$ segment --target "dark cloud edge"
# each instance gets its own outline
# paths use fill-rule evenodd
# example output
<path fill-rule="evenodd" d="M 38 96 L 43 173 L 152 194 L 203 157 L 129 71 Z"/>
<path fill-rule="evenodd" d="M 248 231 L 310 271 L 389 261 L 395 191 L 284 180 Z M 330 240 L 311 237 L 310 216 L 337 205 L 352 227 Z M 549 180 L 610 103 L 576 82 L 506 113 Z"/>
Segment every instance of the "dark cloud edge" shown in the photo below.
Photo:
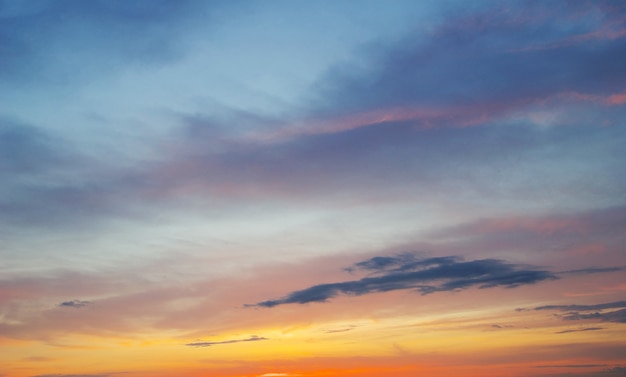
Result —
<path fill-rule="evenodd" d="M 415 290 L 423 295 L 443 291 L 455 291 L 473 287 L 481 289 L 497 287 L 514 288 L 519 286 L 537 283 L 543 281 L 560 279 L 555 273 L 545 270 L 533 269 L 527 266 L 509 263 L 496 259 L 480 259 L 468 261 L 456 256 L 437 257 L 421 259 L 411 252 L 391 257 L 374 257 L 368 260 L 359 262 L 343 270 L 350 272 L 357 270 L 364 270 L 374 274 L 357 280 L 320 284 L 292 292 L 281 298 L 263 301 L 253 304 L 246 304 L 245 307 L 272 307 L 285 304 L 323 302 L 340 295 L 358 296 L 375 293 L 399 290 Z"/>

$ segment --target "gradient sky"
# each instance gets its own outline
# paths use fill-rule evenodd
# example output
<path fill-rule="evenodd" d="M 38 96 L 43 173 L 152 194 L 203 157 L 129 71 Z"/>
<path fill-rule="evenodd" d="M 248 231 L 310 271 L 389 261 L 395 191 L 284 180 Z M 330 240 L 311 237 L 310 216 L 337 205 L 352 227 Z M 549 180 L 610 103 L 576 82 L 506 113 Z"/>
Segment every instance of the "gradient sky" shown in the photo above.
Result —
<path fill-rule="evenodd" d="M 284 377 L 288 376 L 429 377 L 616 377 L 626 372 L 626 1 L 370 1 L 0 0 L 0 377 Z"/>

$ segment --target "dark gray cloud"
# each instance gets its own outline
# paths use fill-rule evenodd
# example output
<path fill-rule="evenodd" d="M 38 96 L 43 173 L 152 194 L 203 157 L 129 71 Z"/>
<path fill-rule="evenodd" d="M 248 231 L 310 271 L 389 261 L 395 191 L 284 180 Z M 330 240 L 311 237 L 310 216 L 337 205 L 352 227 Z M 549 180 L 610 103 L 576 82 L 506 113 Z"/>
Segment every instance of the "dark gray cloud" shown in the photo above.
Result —
<path fill-rule="evenodd" d="M 560 273 L 565 274 L 574 274 L 578 275 L 597 274 L 601 274 L 607 272 L 613 272 L 622 271 L 626 270 L 626 267 L 591 267 L 589 268 L 583 268 L 576 270 L 564 271 Z"/>
<path fill-rule="evenodd" d="M 576 332 L 582 332 L 591 331 L 602 330 L 605 328 L 599 327 L 587 327 L 589 328 L 575 329 L 565 330 L 556 332 L 556 334 L 562 334 Z"/>
<path fill-rule="evenodd" d="M 377 273 L 385 273 L 409 271 L 434 265 L 449 264 L 457 262 L 459 258 L 454 256 L 439 257 L 435 257 L 424 259 L 420 259 L 417 255 L 409 253 L 405 253 L 394 256 L 377 256 L 364 261 L 355 263 L 354 265 L 345 269 L 345 270 L 350 272 L 360 270 Z"/>
<path fill-rule="evenodd" d="M 547 280 L 559 279 L 556 275 L 548 271 L 532 269 L 526 266 L 517 265 L 494 259 L 487 259 L 466 261 L 458 257 L 440 257 L 424 259 L 413 258 L 406 254 L 395 257 L 376 257 L 353 265 L 350 269 L 355 269 L 363 268 L 376 271 L 376 275 L 366 277 L 356 280 L 316 285 L 305 289 L 293 292 L 282 298 L 278 299 L 259 302 L 254 306 L 267 307 L 273 307 L 278 305 L 296 303 L 301 304 L 313 302 L 324 302 L 341 294 L 358 296 L 372 293 L 399 290 L 413 289 L 423 294 L 427 294 L 442 291 L 451 291 L 473 287 L 483 288 L 502 287 L 512 288 L 522 285 L 531 284 Z"/>
<path fill-rule="evenodd" d="M 572 270 L 561 272 L 563 274 L 590 274 L 603 273 L 623 271 L 626 270 L 626 267 L 593 267 L 589 268 Z"/>
<path fill-rule="evenodd" d="M 267 338 L 254 335 L 252 337 L 244 339 L 238 339 L 222 341 L 217 341 L 195 342 L 186 344 L 186 346 L 197 347 L 207 347 L 217 345 L 237 343 L 244 342 L 250 342 L 257 341 L 270 340 Z"/>
<path fill-rule="evenodd" d="M 575 321 L 580 320 L 594 320 L 598 322 L 605 322 L 626 323 L 626 301 L 620 301 L 616 302 L 590 305 L 580 305 L 576 304 L 570 305 L 551 305 L 538 307 L 534 310 L 553 310 L 568 313 L 559 315 L 559 317 L 565 320 Z M 619 309 L 609 311 L 611 309 Z"/>
<path fill-rule="evenodd" d="M 604 322 L 626 323 L 626 309 L 619 310 L 607 312 L 595 312 L 589 313 L 571 312 L 567 314 L 562 316 L 563 319 L 568 320 L 596 320 Z"/>
<path fill-rule="evenodd" d="M 626 301 L 619 301 L 613 302 L 600 304 L 588 305 L 581 305 L 577 304 L 567 305 L 551 305 L 536 307 L 535 310 L 549 310 L 572 311 L 589 311 L 622 308 L 626 308 Z"/>
<path fill-rule="evenodd" d="M 61 307 L 82 308 L 83 307 L 92 303 L 90 301 L 76 300 L 72 300 L 70 301 L 66 301 L 59 304 L 60 308 Z"/>

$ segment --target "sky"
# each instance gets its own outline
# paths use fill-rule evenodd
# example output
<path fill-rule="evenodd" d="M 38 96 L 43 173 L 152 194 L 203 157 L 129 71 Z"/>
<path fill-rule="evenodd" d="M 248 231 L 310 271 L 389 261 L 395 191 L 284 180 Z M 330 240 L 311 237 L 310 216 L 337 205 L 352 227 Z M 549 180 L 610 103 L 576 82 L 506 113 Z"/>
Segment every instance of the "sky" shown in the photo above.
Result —
<path fill-rule="evenodd" d="M 346 0 L 342 1 L 76 0 L 0 0 L 0 377 L 285 377 L 289 376 L 408 377 L 614 377 L 626 374 L 626 5 L 624 1 L 480 1 Z"/>

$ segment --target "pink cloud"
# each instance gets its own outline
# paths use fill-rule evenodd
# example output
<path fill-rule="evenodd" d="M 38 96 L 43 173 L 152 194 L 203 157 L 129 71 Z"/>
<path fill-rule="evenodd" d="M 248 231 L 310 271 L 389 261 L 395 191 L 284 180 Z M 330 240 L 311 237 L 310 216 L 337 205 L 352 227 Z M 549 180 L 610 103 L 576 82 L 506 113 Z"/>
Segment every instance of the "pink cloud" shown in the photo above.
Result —
<path fill-rule="evenodd" d="M 605 101 L 608 105 L 612 105 L 614 106 L 618 105 L 622 105 L 626 103 L 626 93 L 619 93 L 617 94 L 611 95 L 607 97 Z"/>

